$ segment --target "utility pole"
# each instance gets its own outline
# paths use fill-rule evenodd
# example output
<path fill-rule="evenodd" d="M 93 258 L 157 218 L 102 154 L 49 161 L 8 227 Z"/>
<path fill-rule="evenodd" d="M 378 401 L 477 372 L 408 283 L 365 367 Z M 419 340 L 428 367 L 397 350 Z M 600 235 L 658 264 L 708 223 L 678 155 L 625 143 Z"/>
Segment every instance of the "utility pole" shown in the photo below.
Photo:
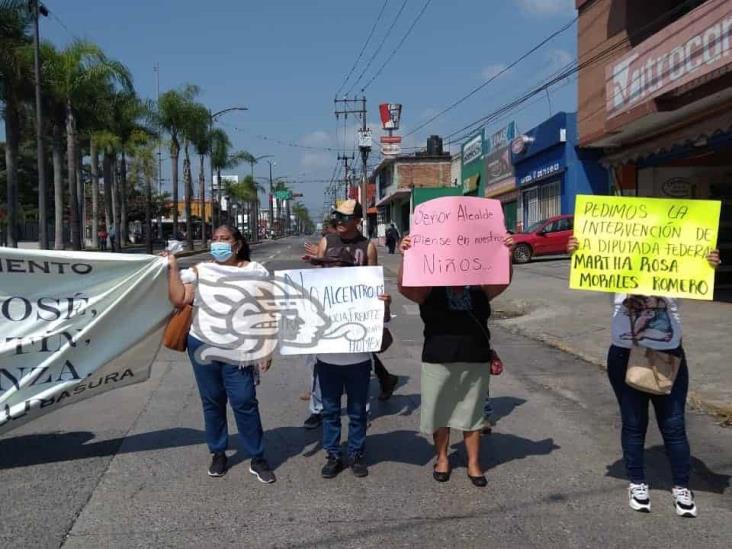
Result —
<path fill-rule="evenodd" d="M 157 154 L 158 158 L 158 199 L 162 198 L 162 136 L 160 136 L 158 140 Z M 160 68 L 159 63 L 156 62 L 153 68 L 156 75 L 156 99 L 159 109 L 160 87 Z M 158 238 L 162 240 L 163 238 L 162 215 L 162 211 L 160 211 L 157 217 L 157 226 Z"/>
<path fill-rule="evenodd" d="M 32 12 L 34 32 L 33 42 L 34 46 L 34 66 L 35 88 L 36 118 L 37 161 L 38 179 L 38 202 L 39 224 L 39 244 L 41 249 L 49 249 L 48 225 L 47 216 L 47 205 L 48 183 L 46 178 L 44 145 L 43 140 L 43 124 L 41 96 L 40 49 L 39 24 L 39 15 L 48 16 L 49 11 L 37 0 L 29 0 L 29 8 Z M 56 227 L 55 230 L 62 231 L 64 227 Z"/>
<path fill-rule="evenodd" d="M 336 119 L 343 115 L 346 120 L 349 114 L 354 114 L 360 117 L 361 121 L 361 127 L 359 131 L 359 150 L 361 155 L 362 165 L 362 177 L 360 187 L 360 201 L 364 212 L 363 223 L 364 234 L 369 235 L 368 222 L 368 200 L 367 183 L 368 179 L 367 166 L 368 155 L 371 149 L 371 134 L 367 126 L 366 96 L 349 99 L 347 97 L 342 99 L 334 98 Z M 339 160 L 343 159 L 345 163 L 346 179 L 348 176 L 348 157 L 339 155 Z M 348 198 L 348 191 L 349 185 L 347 180 L 346 198 Z M 353 155 L 349 159 L 354 160 Z"/>
<path fill-rule="evenodd" d="M 274 227 L 274 195 L 273 184 L 272 169 L 273 163 L 268 160 L 269 168 L 269 211 L 268 230 L 270 235 L 273 235 Z"/>
<path fill-rule="evenodd" d="M 338 161 L 343 160 L 345 165 L 344 174 L 344 198 L 348 200 L 350 187 L 349 161 L 352 161 L 356 158 L 352 155 L 350 156 L 338 154 Z"/>

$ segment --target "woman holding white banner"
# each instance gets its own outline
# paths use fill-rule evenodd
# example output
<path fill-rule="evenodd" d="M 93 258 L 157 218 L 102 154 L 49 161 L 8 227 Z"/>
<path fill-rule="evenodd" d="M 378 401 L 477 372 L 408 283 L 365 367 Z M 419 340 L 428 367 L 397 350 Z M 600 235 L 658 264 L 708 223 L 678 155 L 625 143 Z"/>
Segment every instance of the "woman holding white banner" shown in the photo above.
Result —
<path fill-rule="evenodd" d="M 698 514 L 693 492 L 689 488 L 691 457 L 685 422 L 685 407 L 689 384 L 689 375 L 682 340 L 682 330 L 677 300 L 672 298 L 622 294 L 614 294 L 611 324 L 612 340 L 607 359 L 607 372 L 620 408 L 622 424 L 621 442 L 626 470 L 630 481 L 628 490 L 629 506 L 634 510 L 647 513 L 651 510 L 649 487 L 645 480 L 644 459 L 644 446 L 649 417 L 648 413 L 649 401 L 653 404 L 658 425 L 671 466 L 673 481 L 672 495 L 677 516 L 693 518 Z M 659 356 L 674 357 L 678 370 L 666 394 L 653 394 L 639 385 L 628 373 L 634 347 L 649 350 Z M 705 258 L 714 269 L 721 263 L 718 250 L 712 250 Z M 571 254 L 579 250 L 578 238 L 571 237 L 566 250 Z"/>
<path fill-rule="evenodd" d="M 399 293 L 420 306 L 420 315 L 425 325 L 421 380 L 421 432 L 433 436 L 437 458 L 432 477 L 438 482 L 448 482 L 451 472 L 448 454 L 451 428 L 462 431 L 468 459 L 467 474 L 473 485 L 482 488 L 488 484 L 480 463 L 480 437 L 484 422 L 484 404 L 490 381 L 492 352 L 487 321 L 491 314 L 490 301 L 507 289 L 509 284 L 501 285 L 434 287 L 407 287 L 403 285 L 404 261 L 402 256 L 398 280 Z M 405 235 L 399 247 L 402 254 L 412 246 L 411 237 Z M 513 238 L 507 234 L 503 242 L 510 249 L 513 245 Z"/>
<path fill-rule="evenodd" d="M 260 371 L 266 371 L 271 363 L 268 350 L 276 339 L 276 334 L 265 342 L 260 339 L 267 337 L 253 333 L 242 333 L 241 323 L 231 322 L 234 311 L 217 308 L 220 303 L 235 303 L 244 295 L 256 295 L 257 285 L 266 284 L 269 273 L 263 266 L 250 260 L 249 246 L 238 229 L 224 224 L 214 232 L 210 246 L 213 261 L 201 263 L 194 268 L 180 271 L 175 256 L 169 254 L 169 298 L 177 308 L 191 303 L 194 307 L 194 317 L 188 338 L 187 350 L 191 361 L 203 407 L 206 439 L 212 458 L 208 473 L 212 477 L 224 476 L 227 468 L 228 431 L 226 406 L 227 400 L 233 410 L 243 447 L 251 458 L 250 470 L 263 484 L 275 482 L 275 477 L 264 456 L 262 427 L 255 388 Z"/>

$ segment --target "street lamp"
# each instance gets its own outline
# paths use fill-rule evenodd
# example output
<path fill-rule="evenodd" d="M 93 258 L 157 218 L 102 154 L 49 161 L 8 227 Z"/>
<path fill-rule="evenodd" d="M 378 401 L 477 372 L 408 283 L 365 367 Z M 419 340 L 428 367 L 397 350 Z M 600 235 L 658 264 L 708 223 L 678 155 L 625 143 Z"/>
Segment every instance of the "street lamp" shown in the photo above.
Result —
<path fill-rule="evenodd" d="M 211 227 L 211 235 L 213 236 L 216 221 L 215 216 L 216 209 L 215 194 L 213 179 L 214 169 L 212 159 L 212 151 L 209 151 L 210 176 L 211 180 L 211 198 L 212 204 Z M 215 119 L 220 116 L 229 112 L 238 111 L 247 111 L 248 107 L 231 107 L 212 113 L 209 108 L 209 131 L 212 133 Z M 202 202 L 201 206 L 202 218 L 202 239 L 205 244 L 205 197 L 201 197 Z M 218 181 L 219 187 L 221 186 L 221 181 Z"/>

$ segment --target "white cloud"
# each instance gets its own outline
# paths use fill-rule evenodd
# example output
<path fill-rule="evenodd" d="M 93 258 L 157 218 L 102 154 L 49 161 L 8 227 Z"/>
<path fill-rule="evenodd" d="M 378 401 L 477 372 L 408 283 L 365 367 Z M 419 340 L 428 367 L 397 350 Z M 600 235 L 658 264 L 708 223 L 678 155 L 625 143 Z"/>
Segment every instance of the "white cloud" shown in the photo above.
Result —
<path fill-rule="evenodd" d="M 547 54 L 547 58 L 549 69 L 552 71 L 557 71 L 563 68 L 571 62 L 576 59 L 576 55 L 564 49 L 552 49 Z"/>
<path fill-rule="evenodd" d="M 575 0 L 515 0 L 515 2 L 525 13 L 536 16 L 549 15 L 569 15 L 574 13 L 575 9 Z"/>
<path fill-rule="evenodd" d="M 327 168 L 332 167 L 334 160 L 332 153 L 324 152 L 304 152 L 301 156 L 301 166 L 306 169 L 311 170 Z"/>
<path fill-rule="evenodd" d="M 326 146 L 330 144 L 332 139 L 330 134 L 328 132 L 321 130 L 317 130 L 307 134 L 301 138 L 300 143 L 305 146 Z"/>
<path fill-rule="evenodd" d="M 495 77 L 508 67 L 504 64 L 490 64 L 482 69 L 481 74 L 483 80 L 489 80 Z"/>

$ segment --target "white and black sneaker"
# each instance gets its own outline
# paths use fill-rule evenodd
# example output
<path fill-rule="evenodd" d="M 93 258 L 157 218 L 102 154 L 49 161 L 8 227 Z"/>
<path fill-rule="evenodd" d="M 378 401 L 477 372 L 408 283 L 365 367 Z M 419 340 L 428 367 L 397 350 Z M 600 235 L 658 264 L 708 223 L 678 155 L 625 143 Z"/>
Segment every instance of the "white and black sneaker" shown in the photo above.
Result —
<path fill-rule="evenodd" d="M 697 508 L 695 504 L 693 492 L 687 488 L 673 487 L 672 492 L 677 516 L 688 518 L 693 518 L 697 517 Z"/>
<path fill-rule="evenodd" d="M 257 459 L 252 459 L 249 470 L 252 474 L 256 476 L 259 481 L 266 484 L 270 484 L 275 482 L 276 478 L 267 461 L 262 458 Z"/>
<path fill-rule="evenodd" d="M 216 453 L 212 455 L 212 460 L 207 474 L 211 477 L 221 477 L 225 475 L 227 468 L 227 458 L 225 453 Z"/>
<path fill-rule="evenodd" d="M 633 510 L 646 513 L 650 513 L 651 509 L 651 506 L 649 494 L 649 486 L 643 483 L 637 484 L 631 483 L 628 489 L 629 503 L 630 506 Z"/>

